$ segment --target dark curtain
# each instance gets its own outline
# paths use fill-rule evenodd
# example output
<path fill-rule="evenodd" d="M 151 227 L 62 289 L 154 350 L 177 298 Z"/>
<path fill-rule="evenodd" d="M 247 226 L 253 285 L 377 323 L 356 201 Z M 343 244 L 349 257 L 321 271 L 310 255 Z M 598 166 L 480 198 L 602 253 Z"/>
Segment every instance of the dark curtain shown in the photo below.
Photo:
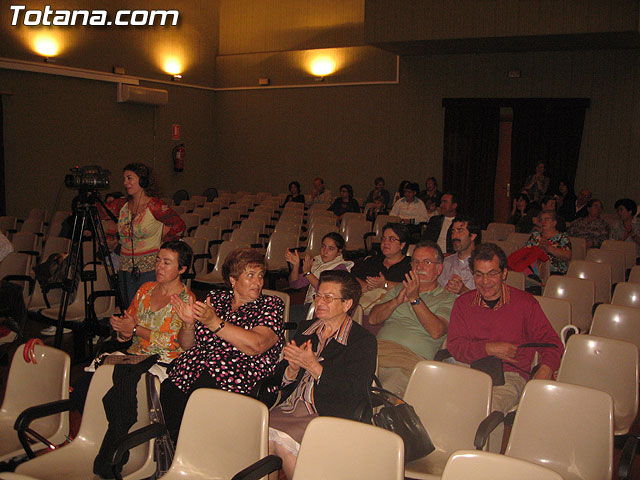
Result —
<path fill-rule="evenodd" d="M 4 164 L 3 123 L 2 96 L 0 93 L 0 216 L 6 215 L 6 206 L 5 183 L 5 168 Z"/>
<path fill-rule="evenodd" d="M 458 200 L 458 211 L 473 218 L 480 223 L 483 229 L 492 220 L 494 200 L 494 188 L 499 137 L 500 108 L 498 104 L 477 99 L 469 100 L 452 100 L 444 100 L 445 116 L 443 170 L 443 191 L 456 193 Z"/>
<path fill-rule="evenodd" d="M 513 101 L 513 120 L 511 154 L 511 179 L 512 195 L 524 186 L 526 177 L 535 173 L 536 164 L 542 161 L 546 163 L 546 175 L 551 179 L 548 194 L 556 193 L 559 179 L 565 179 L 573 186 L 576 174 L 586 109 L 589 105 L 588 99 L 519 99 Z"/>

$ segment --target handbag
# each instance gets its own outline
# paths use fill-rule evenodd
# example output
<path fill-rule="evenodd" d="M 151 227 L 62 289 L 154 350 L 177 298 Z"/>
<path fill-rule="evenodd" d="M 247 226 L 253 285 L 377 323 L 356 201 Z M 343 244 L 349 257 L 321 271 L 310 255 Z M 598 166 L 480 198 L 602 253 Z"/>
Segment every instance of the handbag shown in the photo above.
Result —
<path fill-rule="evenodd" d="M 398 434 L 403 440 L 405 453 L 404 458 L 406 463 L 426 456 L 436 449 L 414 408 L 399 397 L 393 393 L 378 386 L 370 386 L 369 391 L 369 400 L 371 408 L 382 405 L 381 409 L 370 418 L 372 424 Z M 374 376 L 375 384 L 380 385 L 379 380 Z"/>

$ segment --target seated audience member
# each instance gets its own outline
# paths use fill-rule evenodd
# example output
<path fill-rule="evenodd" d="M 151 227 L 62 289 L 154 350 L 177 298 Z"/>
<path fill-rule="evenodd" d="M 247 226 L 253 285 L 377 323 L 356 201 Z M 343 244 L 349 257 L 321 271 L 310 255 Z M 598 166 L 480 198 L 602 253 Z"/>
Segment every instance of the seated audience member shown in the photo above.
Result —
<path fill-rule="evenodd" d="M 310 421 L 318 416 L 331 416 L 353 420 L 358 406 L 367 399 L 369 386 L 376 367 L 376 338 L 351 319 L 350 315 L 357 304 L 361 293 L 360 285 L 351 274 L 345 271 L 332 270 L 322 272 L 315 299 L 317 320 L 308 321 L 303 324 L 298 333 L 284 348 L 284 360 L 279 363 L 276 369 L 276 379 L 281 378 L 282 402 L 269 412 L 269 451 L 283 459 L 283 469 L 288 478 L 292 478 L 298 451 L 305 430 Z"/>
<path fill-rule="evenodd" d="M 299 182 L 295 181 L 291 181 L 288 186 L 289 193 L 285 199 L 284 204 L 288 202 L 305 203 L 305 196 L 301 192 L 301 188 Z"/>
<path fill-rule="evenodd" d="M 571 222 L 578 218 L 582 218 L 588 216 L 588 211 L 587 206 L 592 197 L 591 191 L 587 189 L 582 189 L 579 193 L 577 199 L 573 203 L 565 201 L 563 204 L 563 208 L 561 214 L 564 220 L 568 222 Z"/>
<path fill-rule="evenodd" d="M 407 184 L 411 183 L 410 181 L 406 180 L 402 180 L 399 185 L 398 189 L 394 195 L 392 206 L 398 201 L 403 198 L 404 198 L 404 191 Z"/>
<path fill-rule="evenodd" d="M 181 280 L 180 275 L 185 273 L 191 264 L 193 253 L 189 245 L 180 241 L 168 241 L 161 245 L 155 264 L 156 281 L 144 283 L 138 290 L 131 303 L 122 316 L 112 316 L 109 321 L 117 339 L 130 355 L 159 355 L 158 365 L 152 371 L 164 380 L 166 376 L 165 368 L 183 352 L 177 338 L 183 325 L 177 309 L 172 302 L 186 305 L 193 302 L 195 297 Z M 91 377 L 87 374 L 74 384 L 71 396 L 75 408 L 82 412 Z"/>
<path fill-rule="evenodd" d="M 545 176 L 545 162 L 539 162 L 536 166 L 536 173 L 527 177 L 523 190 L 527 191 L 530 197 L 533 202 L 540 202 L 547 192 L 550 181 L 549 177 Z"/>
<path fill-rule="evenodd" d="M 542 227 L 540 220 L 540 214 L 544 212 L 549 212 L 554 214 L 557 222 L 557 227 L 556 227 L 559 232 L 566 232 L 566 225 L 563 219 L 558 215 L 556 210 L 557 202 L 556 198 L 552 196 L 545 196 L 541 202 L 541 209 L 539 213 L 533 217 L 534 228 L 530 232 L 537 231 L 541 231 Z"/>
<path fill-rule="evenodd" d="M 232 251 L 227 257 L 222 267 L 223 277 L 232 290 L 211 290 L 204 302 L 191 300 L 187 305 L 174 295 L 171 300 L 183 324 L 178 334 L 178 341 L 184 352 L 168 367 L 168 378 L 162 383 L 161 398 L 167 428 L 174 442 L 177 438 L 182 417 L 190 394 L 198 388 L 215 388 L 247 395 L 254 394 L 258 381 L 272 375 L 283 345 L 283 322 L 284 304 L 280 298 L 262 294 L 266 266 L 264 256 L 254 250 L 246 248 Z"/>
<path fill-rule="evenodd" d="M 453 247 L 456 253 L 448 256 L 444 259 L 442 273 L 438 279 L 438 283 L 448 291 L 454 294 L 459 295 L 467 291 L 475 289 L 475 284 L 472 272 L 469 263 L 469 259 L 476 245 L 480 244 L 481 236 L 481 231 L 478 224 L 473 220 L 459 216 L 454 221 L 452 227 L 452 239 Z"/>
<path fill-rule="evenodd" d="M 379 354 L 379 376 L 384 387 L 401 396 L 403 395 L 413 368 L 417 362 L 425 359 L 432 360 L 442 344 L 446 335 L 448 322 L 455 296 L 438 284 L 438 278 L 442 271 L 443 254 L 435 242 L 422 242 L 417 244 L 411 259 L 412 267 L 411 271 L 405 275 L 404 281 L 387 292 L 381 303 L 373 307 L 369 316 L 369 323 L 373 325 L 384 324 L 377 334 Z"/>
<path fill-rule="evenodd" d="M 324 181 L 321 177 L 316 177 L 313 181 L 313 186 L 310 197 L 309 206 L 317 204 L 324 204 L 328 205 L 332 203 L 332 198 L 331 191 L 325 187 Z"/>
<path fill-rule="evenodd" d="M 637 256 L 640 256 L 640 218 L 636 217 L 637 207 L 636 202 L 628 198 L 624 198 L 616 201 L 615 206 L 619 219 L 612 229 L 612 238 L 618 240 L 634 242 L 636 245 Z"/>
<path fill-rule="evenodd" d="M 540 231 L 534 231 L 524 246 L 538 246 L 547 253 L 550 258 L 551 263 L 550 268 L 550 273 L 563 275 L 567 273 L 569 263 L 572 256 L 572 250 L 571 243 L 568 236 L 564 233 L 558 231 L 557 226 L 558 221 L 555 211 L 542 211 L 539 216 L 541 226 Z"/>
<path fill-rule="evenodd" d="M 418 194 L 418 198 L 426 204 L 429 199 L 435 201 L 436 206 L 439 205 L 442 194 L 438 189 L 437 181 L 435 177 L 428 177 L 425 182 L 425 190 L 423 190 Z"/>
<path fill-rule="evenodd" d="M 408 183 L 404 189 L 404 197 L 396 202 L 391 210 L 390 215 L 400 217 L 402 223 L 409 223 L 416 224 L 427 221 L 427 212 L 424 203 L 416 197 L 419 188 L 417 183 Z"/>
<path fill-rule="evenodd" d="M 448 331 L 447 348 L 457 361 L 471 363 L 487 356 L 494 356 L 503 361 L 505 385 L 493 387 L 492 409 L 506 413 L 518 403 L 526 382 L 531 378 L 540 379 L 550 379 L 559 366 L 563 348 L 558 336 L 554 331 L 536 299 L 528 293 L 507 285 L 507 257 L 496 244 L 486 243 L 477 247 L 472 255 L 471 261 L 477 289 L 462 295 L 456 299 L 451 315 Z M 499 426 L 490 437 L 490 451 L 500 452 L 503 430 Z M 556 347 L 519 348 L 525 343 L 551 343 Z M 533 376 L 529 375 L 536 351 L 539 356 L 539 367 Z"/>
<path fill-rule="evenodd" d="M 600 217 L 603 209 L 602 202 L 597 199 L 592 199 L 587 203 L 586 208 L 588 215 L 577 219 L 571 224 L 568 231 L 568 235 L 572 237 L 580 237 L 586 239 L 587 248 L 600 248 L 603 241 L 610 238 L 611 229 L 607 222 Z"/>
<path fill-rule="evenodd" d="M 366 220 L 372 222 L 372 224 L 375 222 L 378 215 L 389 215 L 383 196 L 378 192 L 376 192 L 373 198 L 373 205 L 368 208 L 366 212 Z"/>
<path fill-rule="evenodd" d="M 351 212 L 357 213 L 361 211 L 357 201 L 353 197 L 353 190 L 352 186 L 348 184 L 340 185 L 340 196 L 336 198 L 328 209 L 331 211 L 341 220 L 344 214 L 344 213 Z"/>
<path fill-rule="evenodd" d="M 388 208 L 391 200 L 389 191 L 385 189 L 385 180 L 381 177 L 377 177 L 374 181 L 375 188 L 370 191 L 365 201 L 365 205 L 369 203 L 374 203 L 376 194 L 381 194 L 385 208 Z"/>
<path fill-rule="evenodd" d="M 559 180 L 556 194 L 555 195 L 557 206 L 557 211 L 560 217 L 566 220 L 568 216 L 572 215 L 572 208 L 575 208 L 575 203 L 577 198 L 570 183 L 567 179 L 564 178 Z"/>
<path fill-rule="evenodd" d="M 435 216 L 430 219 L 426 227 L 422 239 L 436 242 L 444 253 L 454 253 L 453 245 L 451 241 L 451 226 L 457 214 L 457 209 L 458 205 L 456 196 L 451 193 L 446 193 L 442 195 L 440 203 L 440 215 Z"/>
<path fill-rule="evenodd" d="M 382 288 L 388 290 L 405 279 L 405 275 L 411 268 L 411 259 L 405 255 L 408 249 L 409 232 L 406 226 L 396 223 L 389 223 L 384 226 L 381 241 L 381 254 L 371 256 L 358 263 L 353 267 L 352 272 L 356 277 L 365 293 L 372 290 Z"/>
<path fill-rule="evenodd" d="M 329 232 L 322 239 L 320 254 L 312 258 L 307 252 L 302 263 L 302 272 L 300 272 L 301 259 L 298 252 L 287 250 L 285 254 L 285 260 L 293 266 L 289 276 L 289 286 L 296 289 L 308 287 L 303 305 L 290 305 L 290 321 L 298 324 L 304 320 L 312 318 L 310 309 L 321 272 L 329 270 L 345 270 L 350 271 L 353 266 L 353 262 L 345 260 L 342 255 L 345 242 L 343 237 L 338 232 Z"/>
<path fill-rule="evenodd" d="M 528 194 L 524 193 L 520 193 L 513 201 L 512 211 L 507 223 L 512 224 L 516 226 L 516 232 L 521 233 L 530 233 L 533 228 L 534 223 L 533 222 L 534 214 L 531 210 Z"/>
<path fill-rule="evenodd" d="M 425 202 L 425 207 L 427 211 L 427 222 L 433 217 L 439 215 L 440 211 L 435 200 L 431 198 Z"/>

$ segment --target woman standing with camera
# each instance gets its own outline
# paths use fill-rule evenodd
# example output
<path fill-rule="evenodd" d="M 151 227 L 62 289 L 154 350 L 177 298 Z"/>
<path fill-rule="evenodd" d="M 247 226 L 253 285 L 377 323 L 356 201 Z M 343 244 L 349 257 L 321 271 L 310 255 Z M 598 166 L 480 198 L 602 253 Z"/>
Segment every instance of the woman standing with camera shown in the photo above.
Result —
<path fill-rule="evenodd" d="M 185 225 L 181 217 L 159 198 L 159 188 L 154 173 L 151 168 L 142 163 L 130 163 L 124 167 L 123 172 L 126 197 L 113 200 L 106 205 L 118 218 L 118 232 L 121 244 L 119 279 L 124 302 L 123 308 L 127 308 L 139 287 L 146 282 L 155 281 L 155 260 L 163 241 L 177 240 L 185 230 Z"/>

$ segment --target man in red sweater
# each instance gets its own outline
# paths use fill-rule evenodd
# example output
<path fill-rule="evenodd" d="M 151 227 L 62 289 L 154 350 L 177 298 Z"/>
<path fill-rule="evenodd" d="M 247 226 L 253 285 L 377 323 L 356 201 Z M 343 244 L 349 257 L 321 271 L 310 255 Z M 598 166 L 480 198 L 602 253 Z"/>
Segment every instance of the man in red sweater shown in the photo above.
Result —
<path fill-rule="evenodd" d="M 517 404 L 526 383 L 530 378 L 541 379 L 551 379 L 555 371 L 559 368 L 563 346 L 537 301 L 528 293 L 506 285 L 507 261 L 505 253 L 496 244 L 486 243 L 476 248 L 471 258 L 471 263 L 476 289 L 462 295 L 455 301 L 449 323 L 447 348 L 458 362 L 470 363 L 487 356 L 493 356 L 503 360 L 505 385 L 493 387 L 492 409 L 506 413 Z M 490 451 L 500 451 L 503 430 L 498 427 L 490 437 Z M 536 350 L 539 355 L 539 368 L 532 378 L 529 374 Z M 549 343 L 555 347 L 518 348 L 525 343 Z"/>

